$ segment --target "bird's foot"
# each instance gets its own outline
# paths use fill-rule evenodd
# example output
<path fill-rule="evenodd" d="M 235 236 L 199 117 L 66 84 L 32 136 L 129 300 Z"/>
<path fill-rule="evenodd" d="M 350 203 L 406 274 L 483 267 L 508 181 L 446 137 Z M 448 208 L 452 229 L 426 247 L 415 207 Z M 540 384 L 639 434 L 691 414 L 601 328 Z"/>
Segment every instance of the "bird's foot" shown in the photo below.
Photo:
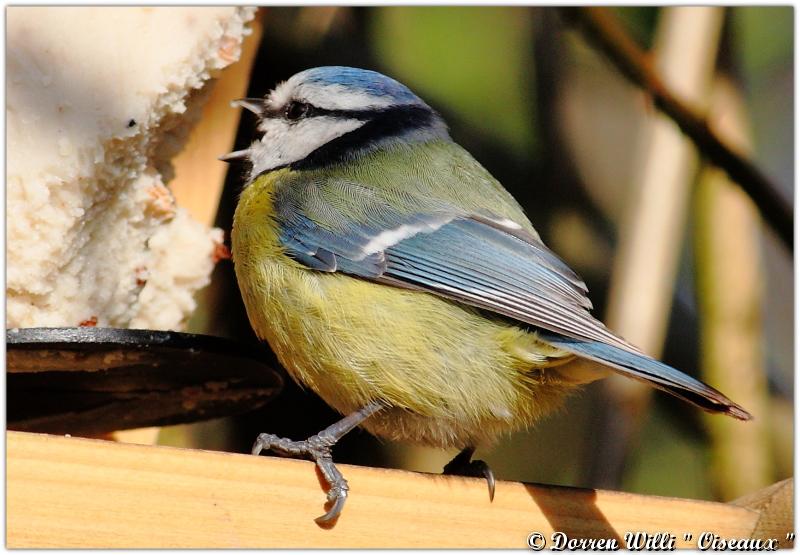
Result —
<path fill-rule="evenodd" d="M 285 455 L 297 457 L 307 457 L 313 460 L 321 472 L 325 481 L 329 486 L 327 497 L 330 507 L 325 514 L 315 519 L 318 524 L 326 524 L 337 518 L 341 513 L 346 501 L 349 489 L 347 482 L 335 465 L 332 458 L 331 449 L 341 438 L 371 415 L 386 407 L 383 403 L 375 401 L 369 404 L 340 420 L 319 433 L 303 441 L 295 441 L 272 434 L 263 433 L 258 436 L 252 448 L 252 455 L 258 455 L 265 450 L 269 450 Z"/>
<path fill-rule="evenodd" d="M 443 474 L 448 475 L 457 475 L 470 477 L 485 478 L 488 486 L 490 501 L 492 501 L 494 497 L 496 481 L 493 472 L 486 462 L 479 460 L 470 460 L 476 449 L 470 447 L 463 450 L 446 465 L 443 470 Z"/>
<path fill-rule="evenodd" d="M 318 523 L 324 524 L 338 517 L 344 506 L 348 492 L 347 482 L 335 465 L 332 458 L 331 449 L 338 438 L 332 437 L 326 430 L 303 441 L 294 441 L 271 434 L 263 433 L 258 436 L 252 449 L 252 455 L 258 455 L 266 449 L 280 454 L 297 457 L 308 457 L 317 465 L 330 488 L 327 494 L 327 499 L 331 506 L 325 514 L 314 520 Z"/>

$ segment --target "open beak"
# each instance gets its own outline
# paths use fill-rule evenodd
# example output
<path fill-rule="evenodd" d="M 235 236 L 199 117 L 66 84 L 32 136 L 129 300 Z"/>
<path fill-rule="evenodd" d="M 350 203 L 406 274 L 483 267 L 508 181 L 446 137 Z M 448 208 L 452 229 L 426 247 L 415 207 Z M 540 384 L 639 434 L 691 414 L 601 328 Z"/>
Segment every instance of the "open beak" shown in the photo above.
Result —
<path fill-rule="evenodd" d="M 232 101 L 231 104 L 234 107 L 241 107 L 246 109 L 258 115 L 262 114 L 264 110 L 264 100 L 259 98 L 243 98 L 236 100 Z"/>
<path fill-rule="evenodd" d="M 264 99 L 256 98 L 244 98 L 231 101 L 231 106 L 244 108 L 260 116 L 264 113 L 265 103 Z M 217 160 L 228 162 L 245 159 L 249 159 L 250 149 L 246 149 L 232 152 L 221 156 Z"/>
<path fill-rule="evenodd" d="M 218 160 L 225 162 L 228 162 L 236 160 L 247 159 L 249 155 L 249 149 L 244 149 L 246 150 L 241 150 L 232 152 L 218 157 Z"/>

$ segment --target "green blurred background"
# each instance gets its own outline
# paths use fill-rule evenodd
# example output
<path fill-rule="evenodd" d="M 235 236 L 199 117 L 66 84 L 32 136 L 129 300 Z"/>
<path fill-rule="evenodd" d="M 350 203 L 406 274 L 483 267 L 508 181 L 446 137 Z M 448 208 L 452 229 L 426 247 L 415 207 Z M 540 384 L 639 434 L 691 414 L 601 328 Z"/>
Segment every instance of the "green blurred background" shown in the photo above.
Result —
<path fill-rule="evenodd" d="M 634 161 L 641 122 L 656 115 L 646 96 L 626 81 L 569 26 L 555 9 L 518 7 L 298 7 L 262 9 L 264 34 L 247 96 L 262 96 L 277 83 L 306 68 L 323 65 L 348 65 L 379 70 L 405 83 L 446 117 L 454 139 L 468 149 L 523 205 L 545 241 L 587 281 L 597 316 L 604 316 L 623 209 L 631 196 Z M 528 430 L 504 438 L 494 449 L 477 451 L 501 479 L 592 487 L 608 487 L 643 493 L 726 500 L 741 494 L 721 479 L 714 461 L 715 435 L 702 412 L 658 392 L 644 410 L 635 416 L 641 428 L 624 447 L 618 472 L 600 477 L 596 467 L 610 463 L 600 447 L 610 440 L 608 422 L 623 416 L 608 413 L 610 391 L 596 382 L 569 400 L 564 410 Z M 793 153 L 793 7 L 738 7 L 725 10 L 716 71 L 729 77 L 742 101 L 755 162 L 793 199 L 794 166 Z M 763 431 L 760 444 L 741 446 L 766 462 L 754 484 L 766 485 L 793 474 L 793 258 L 770 231 L 756 231 L 764 296 L 755 333 L 763 344 L 761 371 L 768 386 L 765 410 L 755 415 Z M 246 452 L 258 432 L 267 431 L 301 439 L 319 431 L 338 417 L 314 395 L 289 383 L 280 398 L 255 414 L 190 426 L 171 427 L 161 432 L 160 442 Z M 698 286 L 693 239 L 696 223 L 688 214 L 679 269 L 662 359 L 668 363 L 702 378 L 699 301 L 707 292 Z M 436 472 L 456 453 L 383 442 L 356 431 L 339 444 L 334 457 L 341 462 Z M 255 341 L 245 318 L 230 262 L 218 264 L 211 287 L 203 293 L 193 330 Z M 613 8 L 628 32 L 642 48 L 651 48 L 664 8 Z M 217 224 L 229 231 L 242 170 L 238 167 L 230 172 Z M 253 120 L 243 117 L 236 148 L 244 148 L 252 138 Z"/>

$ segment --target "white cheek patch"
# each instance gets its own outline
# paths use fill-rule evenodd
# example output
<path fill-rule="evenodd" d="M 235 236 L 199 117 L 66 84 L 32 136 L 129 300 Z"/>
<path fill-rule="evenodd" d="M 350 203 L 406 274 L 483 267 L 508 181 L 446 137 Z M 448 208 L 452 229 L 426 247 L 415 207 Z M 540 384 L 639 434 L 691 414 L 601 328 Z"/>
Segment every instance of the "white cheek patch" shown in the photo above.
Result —
<path fill-rule="evenodd" d="M 331 117 L 314 117 L 291 124 L 281 119 L 266 119 L 259 125 L 259 129 L 265 133 L 261 140 L 252 144 L 249 150 L 250 158 L 253 165 L 251 173 L 251 179 L 265 171 L 296 162 L 303 159 L 315 150 L 331 141 L 364 125 L 365 121 L 354 119 L 339 119 Z"/>

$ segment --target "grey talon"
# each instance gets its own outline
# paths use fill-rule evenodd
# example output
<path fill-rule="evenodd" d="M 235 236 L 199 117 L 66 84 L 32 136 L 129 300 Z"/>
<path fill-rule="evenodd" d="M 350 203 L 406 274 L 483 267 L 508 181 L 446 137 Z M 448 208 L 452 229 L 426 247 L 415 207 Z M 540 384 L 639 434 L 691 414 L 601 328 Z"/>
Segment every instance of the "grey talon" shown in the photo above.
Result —
<path fill-rule="evenodd" d="M 331 521 L 337 518 L 341 513 L 346 501 L 347 495 L 347 491 L 342 491 L 331 498 L 329 493 L 329 501 L 333 503 L 331 509 L 323 515 L 314 520 L 319 524 L 323 524 Z"/>
<path fill-rule="evenodd" d="M 443 469 L 443 474 L 448 475 L 458 475 L 470 477 L 482 477 L 486 479 L 489 492 L 490 501 L 493 501 L 495 492 L 496 481 L 493 472 L 487 463 L 481 460 L 470 460 L 475 451 L 475 447 L 467 447 L 457 454 Z"/>
<path fill-rule="evenodd" d="M 346 480 L 334 464 L 331 453 L 331 448 L 346 434 L 374 413 L 386 407 L 383 403 L 374 402 L 351 414 L 317 434 L 303 441 L 295 441 L 285 438 L 280 438 L 273 434 L 259 433 L 251 451 L 253 455 L 258 455 L 265 450 L 270 450 L 285 455 L 310 457 L 320 470 L 326 483 L 330 488 L 327 495 L 327 500 L 333 504 L 329 511 L 314 520 L 320 524 L 329 522 L 341 515 L 349 490 Z"/>
<path fill-rule="evenodd" d="M 494 474 L 490 467 L 483 461 L 473 461 L 476 463 L 481 463 L 483 467 L 482 472 L 487 481 L 489 492 L 490 501 L 493 501 L 495 493 L 496 482 Z"/>

